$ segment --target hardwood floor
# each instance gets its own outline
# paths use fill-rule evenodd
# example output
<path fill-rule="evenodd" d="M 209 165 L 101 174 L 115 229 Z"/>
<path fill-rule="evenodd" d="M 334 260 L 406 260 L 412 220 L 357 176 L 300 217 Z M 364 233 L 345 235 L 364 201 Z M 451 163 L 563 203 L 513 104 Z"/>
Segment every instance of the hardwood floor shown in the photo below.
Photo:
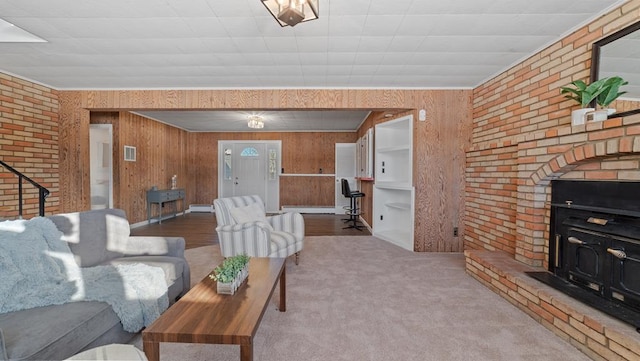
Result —
<path fill-rule="evenodd" d="M 155 223 L 131 229 L 131 234 L 137 236 L 179 236 L 185 238 L 187 249 L 203 246 L 217 244 L 218 240 L 215 230 L 216 225 L 216 221 L 214 213 L 188 213 L 185 215 L 174 218 L 163 220 L 162 224 Z M 363 230 L 347 229 L 342 229 L 347 225 L 342 221 L 343 215 L 319 214 L 302 214 L 305 221 L 305 236 L 312 236 L 335 235 L 369 235 L 371 234 L 365 227 Z"/>

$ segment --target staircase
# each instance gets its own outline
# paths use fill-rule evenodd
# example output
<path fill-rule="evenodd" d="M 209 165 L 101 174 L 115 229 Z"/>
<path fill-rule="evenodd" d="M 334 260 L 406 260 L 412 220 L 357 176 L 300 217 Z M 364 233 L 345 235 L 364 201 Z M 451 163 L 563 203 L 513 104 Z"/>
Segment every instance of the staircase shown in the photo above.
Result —
<path fill-rule="evenodd" d="M 18 217 L 21 219 L 23 215 L 23 205 L 24 201 L 23 196 L 23 181 L 26 181 L 38 189 L 39 216 L 44 216 L 45 212 L 45 201 L 50 192 L 49 190 L 17 170 L 0 160 L 0 165 L 12 173 L 17 176 L 18 184 Z M 0 206 L 0 221 L 6 213 L 12 211 L 11 207 L 4 206 Z"/>

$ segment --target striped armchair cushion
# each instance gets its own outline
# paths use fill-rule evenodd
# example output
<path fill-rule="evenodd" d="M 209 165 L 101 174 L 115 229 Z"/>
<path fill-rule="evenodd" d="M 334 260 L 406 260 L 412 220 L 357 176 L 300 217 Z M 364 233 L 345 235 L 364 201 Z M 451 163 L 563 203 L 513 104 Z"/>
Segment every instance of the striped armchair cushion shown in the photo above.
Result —
<path fill-rule="evenodd" d="M 264 211 L 264 204 L 261 199 L 258 195 L 252 195 L 250 196 L 242 196 L 225 198 L 221 198 L 214 200 L 215 213 L 218 226 L 223 225 L 231 225 L 236 223 L 231 214 L 231 210 L 232 208 L 248 206 L 249 205 L 255 203 L 259 204 L 262 208 L 263 213 Z"/>

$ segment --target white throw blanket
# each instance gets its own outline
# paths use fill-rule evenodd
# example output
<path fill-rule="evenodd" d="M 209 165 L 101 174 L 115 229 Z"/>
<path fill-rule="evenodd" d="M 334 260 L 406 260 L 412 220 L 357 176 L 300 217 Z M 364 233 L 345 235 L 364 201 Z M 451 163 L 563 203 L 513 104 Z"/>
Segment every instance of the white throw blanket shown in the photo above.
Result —
<path fill-rule="evenodd" d="M 125 330 L 129 332 L 137 332 L 145 326 L 149 325 L 169 306 L 167 287 L 163 269 L 142 264 L 133 264 L 80 268 L 75 261 L 67 243 L 61 240 L 62 234 L 50 219 L 37 217 L 30 220 L 5 221 L 0 223 L 0 313 L 4 313 L 26 309 L 77 301 L 96 301 L 107 302 L 120 318 Z"/>

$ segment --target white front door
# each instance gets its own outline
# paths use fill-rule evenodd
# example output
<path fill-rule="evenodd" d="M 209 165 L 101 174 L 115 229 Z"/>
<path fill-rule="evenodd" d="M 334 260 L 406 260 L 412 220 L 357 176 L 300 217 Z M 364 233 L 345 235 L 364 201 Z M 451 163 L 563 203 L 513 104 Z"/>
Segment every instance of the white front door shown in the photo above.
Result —
<path fill-rule="evenodd" d="M 250 195 L 260 195 L 263 200 L 265 199 L 266 169 L 265 163 L 266 153 L 266 145 L 253 143 L 237 143 L 233 145 L 233 154 L 238 155 L 233 158 L 233 174 L 234 178 L 233 187 L 233 196 Z"/>
<path fill-rule="evenodd" d="M 346 178 L 349 182 L 351 189 L 356 190 L 355 184 L 356 168 L 356 143 L 335 143 L 335 214 L 344 214 L 346 209 L 342 208 L 350 205 L 350 199 L 345 197 L 342 193 L 341 180 L 342 178 Z"/>
<path fill-rule="evenodd" d="M 219 187 L 218 191 L 219 197 L 225 197 L 251 195 L 259 195 L 265 203 L 266 211 L 271 212 L 277 212 L 279 208 L 279 178 L 281 141 L 219 141 Z"/>

